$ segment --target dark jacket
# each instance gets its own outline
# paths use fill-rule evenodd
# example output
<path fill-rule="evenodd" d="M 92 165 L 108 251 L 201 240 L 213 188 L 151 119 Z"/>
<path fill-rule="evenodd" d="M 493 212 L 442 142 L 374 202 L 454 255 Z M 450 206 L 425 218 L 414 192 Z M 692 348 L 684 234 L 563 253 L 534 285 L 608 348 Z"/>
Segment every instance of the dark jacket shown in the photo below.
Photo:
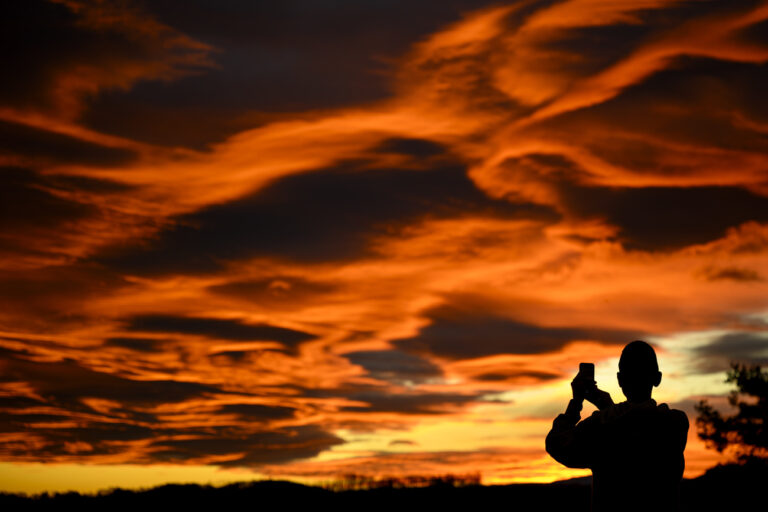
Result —
<path fill-rule="evenodd" d="M 678 510 L 680 484 L 685 464 L 684 453 L 689 423 L 684 412 L 670 408 L 665 404 L 657 405 L 654 399 L 638 403 L 624 402 L 606 407 L 579 422 L 581 405 L 572 401 L 567 411 L 556 418 L 546 440 L 546 451 L 556 460 L 570 468 L 590 468 L 593 474 L 592 503 L 593 511 L 634 511 L 649 510 L 657 512 Z"/>

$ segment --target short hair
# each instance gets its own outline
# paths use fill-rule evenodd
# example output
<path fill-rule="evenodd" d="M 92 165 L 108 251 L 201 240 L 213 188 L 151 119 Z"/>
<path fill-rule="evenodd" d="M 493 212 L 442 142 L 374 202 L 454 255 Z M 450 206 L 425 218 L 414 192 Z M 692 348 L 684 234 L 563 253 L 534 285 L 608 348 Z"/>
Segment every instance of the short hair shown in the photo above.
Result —
<path fill-rule="evenodd" d="M 644 341 L 639 340 L 635 340 L 626 345 L 623 350 L 619 362 L 619 370 L 623 373 L 652 375 L 659 371 L 657 358 L 654 350 L 652 346 Z"/>

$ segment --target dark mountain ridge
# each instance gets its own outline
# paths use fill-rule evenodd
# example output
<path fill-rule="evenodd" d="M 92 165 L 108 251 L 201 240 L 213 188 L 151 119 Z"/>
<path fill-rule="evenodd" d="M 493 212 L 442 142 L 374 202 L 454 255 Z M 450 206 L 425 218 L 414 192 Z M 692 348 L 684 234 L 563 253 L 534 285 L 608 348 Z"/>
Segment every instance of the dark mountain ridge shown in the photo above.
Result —
<path fill-rule="evenodd" d="M 79 511 L 188 509 L 197 510 L 216 510 L 222 507 L 258 510 L 313 508 L 329 508 L 334 511 L 391 510 L 396 509 L 400 512 L 415 510 L 470 510 L 502 506 L 508 510 L 565 510 L 579 512 L 589 510 L 591 477 L 554 482 L 549 484 L 463 485 L 461 480 L 434 479 L 431 485 L 419 487 L 399 487 L 392 485 L 376 488 L 349 490 L 334 490 L 284 481 L 261 481 L 238 483 L 217 487 L 192 484 L 169 484 L 145 490 L 115 489 L 94 494 L 81 494 L 74 492 L 30 496 L 0 493 L 0 510 L 75 510 Z M 718 465 L 697 478 L 684 480 L 681 489 L 681 511 L 757 510 L 757 504 L 765 505 L 765 486 L 768 482 L 768 464 L 752 465 L 733 465 Z"/>

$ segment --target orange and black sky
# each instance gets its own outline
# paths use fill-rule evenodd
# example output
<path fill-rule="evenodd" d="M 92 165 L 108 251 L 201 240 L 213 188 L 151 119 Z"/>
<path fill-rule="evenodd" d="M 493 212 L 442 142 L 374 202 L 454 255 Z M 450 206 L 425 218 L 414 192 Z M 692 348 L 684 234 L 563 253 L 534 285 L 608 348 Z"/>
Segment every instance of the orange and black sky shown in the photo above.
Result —
<path fill-rule="evenodd" d="M 724 401 L 723 373 L 731 361 L 768 362 L 768 2 L 752 0 L 366 1 L 26 0 L 3 3 L 0 19 L 4 75 L 0 91 L 0 486 L 4 490 L 43 490 L 257 477 L 328 479 L 340 474 L 388 475 L 481 472 L 485 481 L 548 481 L 584 473 L 563 468 L 544 454 L 543 437 L 568 400 L 569 382 L 581 361 L 597 362 L 597 383 L 619 400 L 615 363 L 624 344 L 640 337 L 656 345 L 664 378 L 656 397 L 695 416 L 692 406 L 701 397 Z M 687 475 L 697 475 L 719 459 L 699 442 L 690 429 Z"/>

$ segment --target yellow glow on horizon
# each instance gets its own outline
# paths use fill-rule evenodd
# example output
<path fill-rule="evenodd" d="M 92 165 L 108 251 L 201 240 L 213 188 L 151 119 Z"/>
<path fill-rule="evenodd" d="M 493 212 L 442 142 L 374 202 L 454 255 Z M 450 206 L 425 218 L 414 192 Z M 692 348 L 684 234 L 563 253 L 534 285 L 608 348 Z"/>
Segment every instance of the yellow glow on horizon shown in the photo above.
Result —
<path fill-rule="evenodd" d="M 94 493 L 115 488 L 132 489 L 146 489 L 169 483 L 181 484 L 192 483 L 203 485 L 225 485 L 229 483 L 264 479 L 262 475 L 243 469 L 221 469 L 211 466 L 153 465 L 137 465 L 121 464 L 115 465 L 71 464 L 17 463 L 0 463 L 0 491 L 5 492 L 30 494 L 76 491 L 82 493 Z"/>

